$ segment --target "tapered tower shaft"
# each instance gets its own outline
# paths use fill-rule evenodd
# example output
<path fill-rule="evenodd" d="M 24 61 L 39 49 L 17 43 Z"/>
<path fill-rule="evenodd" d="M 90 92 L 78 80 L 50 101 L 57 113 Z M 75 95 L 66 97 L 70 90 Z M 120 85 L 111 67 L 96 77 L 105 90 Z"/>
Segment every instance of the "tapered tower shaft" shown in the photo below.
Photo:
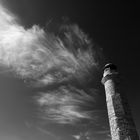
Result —
<path fill-rule="evenodd" d="M 107 64 L 104 69 L 104 75 L 103 73 L 102 83 L 104 84 L 106 96 L 106 100 L 108 113 L 110 128 L 112 140 L 139 140 L 139 139 L 134 122 L 133 121 L 130 109 L 124 95 L 120 90 L 120 87 L 119 82 L 120 84 L 119 78 L 119 74 L 118 74 L 116 66 L 112 64 Z"/>

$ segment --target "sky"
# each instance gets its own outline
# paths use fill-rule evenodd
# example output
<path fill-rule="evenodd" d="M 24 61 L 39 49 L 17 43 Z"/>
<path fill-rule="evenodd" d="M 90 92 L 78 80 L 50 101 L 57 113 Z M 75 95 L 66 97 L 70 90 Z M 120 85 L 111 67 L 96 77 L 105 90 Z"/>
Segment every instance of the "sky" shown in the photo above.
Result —
<path fill-rule="evenodd" d="M 106 109 L 104 88 L 100 81 L 103 73 L 102 68 L 106 63 L 111 62 L 117 65 L 119 73 L 121 74 L 122 84 L 129 102 L 137 129 L 140 136 L 140 114 L 138 108 L 140 104 L 139 100 L 140 98 L 139 80 L 140 76 L 139 71 L 140 70 L 139 63 L 139 19 L 138 15 L 139 11 L 138 3 L 111 1 L 106 2 L 102 1 L 69 1 L 63 0 L 59 1 L 51 0 L 2 0 L 0 8 L 0 34 L 0 45 L 2 46 L 0 50 L 0 113 L 0 139 L 5 140 L 67 140 L 76 140 L 80 138 L 94 140 L 110 140 L 110 136 Z M 77 37 L 77 42 L 72 37 Z M 68 22 L 68 25 L 62 26 Z M 15 49 L 10 49 L 10 47 Z"/>

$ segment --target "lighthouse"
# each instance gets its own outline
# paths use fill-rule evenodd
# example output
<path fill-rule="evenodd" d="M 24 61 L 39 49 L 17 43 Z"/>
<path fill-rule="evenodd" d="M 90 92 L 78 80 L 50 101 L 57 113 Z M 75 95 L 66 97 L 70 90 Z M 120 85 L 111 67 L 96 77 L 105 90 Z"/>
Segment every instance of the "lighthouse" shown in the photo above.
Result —
<path fill-rule="evenodd" d="M 110 63 L 106 65 L 105 64 L 104 71 L 102 80 L 102 84 L 104 85 L 106 97 L 106 101 L 108 114 L 109 122 L 110 127 L 111 135 L 112 140 L 139 140 L 139 137 L 137 133 L 136 129 L 128 103 L 124 94 L 122 90 L 121 91 L 120 79 L 119 72 L 118 74 L 117 68 L 114 64 Z"/>

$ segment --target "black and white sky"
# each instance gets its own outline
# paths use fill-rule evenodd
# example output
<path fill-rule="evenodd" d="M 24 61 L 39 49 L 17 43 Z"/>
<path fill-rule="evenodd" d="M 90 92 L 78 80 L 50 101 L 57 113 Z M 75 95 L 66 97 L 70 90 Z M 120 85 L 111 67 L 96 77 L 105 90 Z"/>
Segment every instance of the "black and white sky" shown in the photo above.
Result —
<path fill-rule="evenodd" d="M 140 119 L 139 105 L 140 94 L 139 84 L 140 72 L 139 62 L 140 58 L 139 51 L 139 27 L 140 23 L 138 3 L 113 1 L 65 0 L 0 0 L 0 140 L 111 140 L 110 136 L 107 115 L 104 89 L 101 83 L 102 73 L 102 68 L 106 63 L 111 62 L 117 65 L 122 79 L 122 84 L 129 102 L 137 129 L 140 135 Z"/>

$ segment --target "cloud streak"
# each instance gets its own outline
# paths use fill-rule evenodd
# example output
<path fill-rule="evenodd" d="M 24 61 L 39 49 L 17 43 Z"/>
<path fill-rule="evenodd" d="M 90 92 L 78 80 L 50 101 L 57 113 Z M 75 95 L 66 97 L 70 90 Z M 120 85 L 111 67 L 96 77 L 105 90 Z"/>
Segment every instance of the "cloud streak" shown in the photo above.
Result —
<path fill-rule="evenodd" d="M 15 71 L 17 75 L 21 76 L 23 78 L 28 78 L 36 80 L 42 84 L 46 85 L 51 83 L 54 81 L 62 81 L 68 79 L 72 77 L 81 77 L 81 74 L 88 73 L 90 67 L 96 65 L 96 64 L 92 55 L 90 43 L 85 36 L 76 25 L 69 27 L 69 33 L 64 31 L 64 40 L 63 40 L 51 33 L 45 31 L 38 26 L 35 25 L 30 29 L 25 30 L 22 26 L 17 24 L 15 18 L 11 15 L 2 7 L 0 7 L 0 46 L 0 64 L 11 68 L 11 70 Z M 73 36 L 78 37 L 75 39 L 73 39 Z M 78 44 L 82 46 L 76 46 L 77 42 Z M 75 45 L 77 48 L 74 49 Z M 80 36 L 77 35 L 80 34 Z"/>
<path fill-rule="evenodd" d="M 22 25 L 18 24 L 16 17 L 13 15 L 6 9 L 2 6 L 0 6 L 0 66 L 8 69 L 18 77 L 28 81 L 33 85 L 31 86 L 45 87 L 46 90 L 42 92 L 37 96 L 36 101 L 39 106 L 43 112 L 43 119 L 53 121 L 57 123 L 68 124 L 73 124 L 85 119 L 90 120 L 94 120 L 92 107 L 94 104 L 94 99 L 91 94 L 89 94 L 81 87 L 77 87 L 76 83 L 80 84 L 84 83 L 88 84 L 88 80 L 92 78 L 93 71 L 97 66 L 96 55 L 94 46 L 85 34 L 81 31 L 77 25 L 66 25 L 62 26 L 57 34 L 52 33 L 48 32 L 36 25 L 29 29 L 25 29 Z M 53 86 L 53 89 L 47 89 L 50 86 Z"/>
<path fill-rule="evenodd" d="M 48 117 L 42 118 L 48 121 L 58 122 L 64 124 L 74 124 L 78 122 L 81 123 L 81 121 L 88 120 L 93 120 L 97 117 L 95 117 L 96 111 L 94 110 L 92 110 L 95 103 L 95 101 L 93 97 L 89 94 L 87 94 L 84 90 L 80 90 L 74 87 L 70 86 L 61 86 L 61 87 L 56 89 L 56 90 L 47 91 L 47 93 L 40 93 L 41 95 L 38 99 L 37 98 L 38 102 L 42 108 L 43 114 L 45 113 L 45 117 L 46 116 Z"/>

